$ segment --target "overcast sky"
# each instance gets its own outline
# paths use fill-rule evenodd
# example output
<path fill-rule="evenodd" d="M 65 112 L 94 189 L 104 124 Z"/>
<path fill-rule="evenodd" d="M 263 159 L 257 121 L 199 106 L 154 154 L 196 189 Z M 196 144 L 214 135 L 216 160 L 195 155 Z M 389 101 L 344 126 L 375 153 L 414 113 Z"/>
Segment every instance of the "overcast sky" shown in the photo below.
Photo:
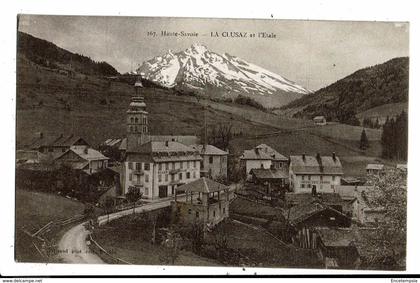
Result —
<path fill-rule="evenodd" d="M 194 43 L 202 43 L 212 51 L 219 53 L 229 53 L 281 75 L 311 90 L 315 90 L 328 85 L 361 68 L 381 63 L 395 57 L 408 56 L 409 52 L 408 47 L 409 43 L 408 24 L 402 23 L 367 22 L 298 21 L 293 20 L 250 20 L 171 18 L 141 18 L 127 17 L 33 16 L 26 15 L 20 17 L 19 30 L 52 42 L 65 49 L 88 56 L 97 61 L 107 61 L 121 73 L 133 70 L 144 61 L 167 52 L 170 48 L 173 52 L 184 50 Z M 232 32 L 264 33 L 275 33 L 276 39 L 252 38 L 235 38 L 211 37 L 210 32 Z M 197 32 L 199 37 L 147 37 L 147 31 L 162 31 Z"/>

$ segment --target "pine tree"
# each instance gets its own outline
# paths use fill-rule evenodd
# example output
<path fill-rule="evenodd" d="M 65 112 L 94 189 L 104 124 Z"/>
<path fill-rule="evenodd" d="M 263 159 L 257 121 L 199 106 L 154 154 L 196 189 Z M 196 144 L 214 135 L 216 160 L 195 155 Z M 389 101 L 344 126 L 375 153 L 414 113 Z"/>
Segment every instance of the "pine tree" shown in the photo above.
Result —
<path fill-rule="evenodd" d="M 369 146 L 369 144 L 368 139 L 364 128 L 361 134 L 360 143 L 360 144 L 359 148 L 363 150 L 366 150 Z"/>

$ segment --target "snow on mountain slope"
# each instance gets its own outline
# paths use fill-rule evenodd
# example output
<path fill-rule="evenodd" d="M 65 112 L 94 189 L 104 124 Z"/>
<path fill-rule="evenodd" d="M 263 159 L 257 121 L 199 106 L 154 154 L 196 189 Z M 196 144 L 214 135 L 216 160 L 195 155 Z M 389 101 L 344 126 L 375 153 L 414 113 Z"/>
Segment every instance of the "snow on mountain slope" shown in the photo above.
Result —
<path fill-rule="evenodd" d="M 222 55 L 209 51 L 204 45 L 198 44 L 193 44 L 190 48 L 174 54 L 170 51 L 162 56 L 158 56 L 142 64 L 136 71 L 144 78 L 166 87 L 182 86 L 188 89 L 197 90 L 213 95 L 219 94 L 225 97 L 234 96 L 240 94 L 251 97 L 264 104 L 270 104 L 274 102 L 277 106 L 301 97 L 306 94 L 311 93 L 307 89 L 283 77 L 244 60 L 226 53 Z"/>

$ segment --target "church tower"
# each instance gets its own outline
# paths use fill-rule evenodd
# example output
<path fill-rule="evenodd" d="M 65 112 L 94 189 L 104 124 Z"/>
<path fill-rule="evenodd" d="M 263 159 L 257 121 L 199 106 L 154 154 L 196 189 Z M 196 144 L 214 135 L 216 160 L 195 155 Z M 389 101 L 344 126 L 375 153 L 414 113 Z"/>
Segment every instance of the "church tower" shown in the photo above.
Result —
<path fill-rule="evenodd" d="M 132 98 L 129 107 L 127 111 L 127 151 L 131 151 L 138 146 L 145 143 L 149 141 L 148 122 L 148 114 L 142 93 L 143 87 L 139 78 L 134 85 L 135 90 L 135 94 Z"/>

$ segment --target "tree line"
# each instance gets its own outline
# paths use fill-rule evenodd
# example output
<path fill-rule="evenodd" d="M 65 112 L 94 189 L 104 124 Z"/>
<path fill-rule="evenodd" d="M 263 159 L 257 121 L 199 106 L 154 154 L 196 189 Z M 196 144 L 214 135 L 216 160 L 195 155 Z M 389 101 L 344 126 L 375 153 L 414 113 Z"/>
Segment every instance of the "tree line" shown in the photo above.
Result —
<path fill-rule="evenodd" d="M 404 110 L 402 113 L 395 118 L 391 118 L 387 117 L 385 124 L 383 125 L 383 129 L 381 138 L 382 150 L 382 157 L 385 158 L 390 159 L 407 160 L 408 142 L 408 119 L 407 114 Z"/>

